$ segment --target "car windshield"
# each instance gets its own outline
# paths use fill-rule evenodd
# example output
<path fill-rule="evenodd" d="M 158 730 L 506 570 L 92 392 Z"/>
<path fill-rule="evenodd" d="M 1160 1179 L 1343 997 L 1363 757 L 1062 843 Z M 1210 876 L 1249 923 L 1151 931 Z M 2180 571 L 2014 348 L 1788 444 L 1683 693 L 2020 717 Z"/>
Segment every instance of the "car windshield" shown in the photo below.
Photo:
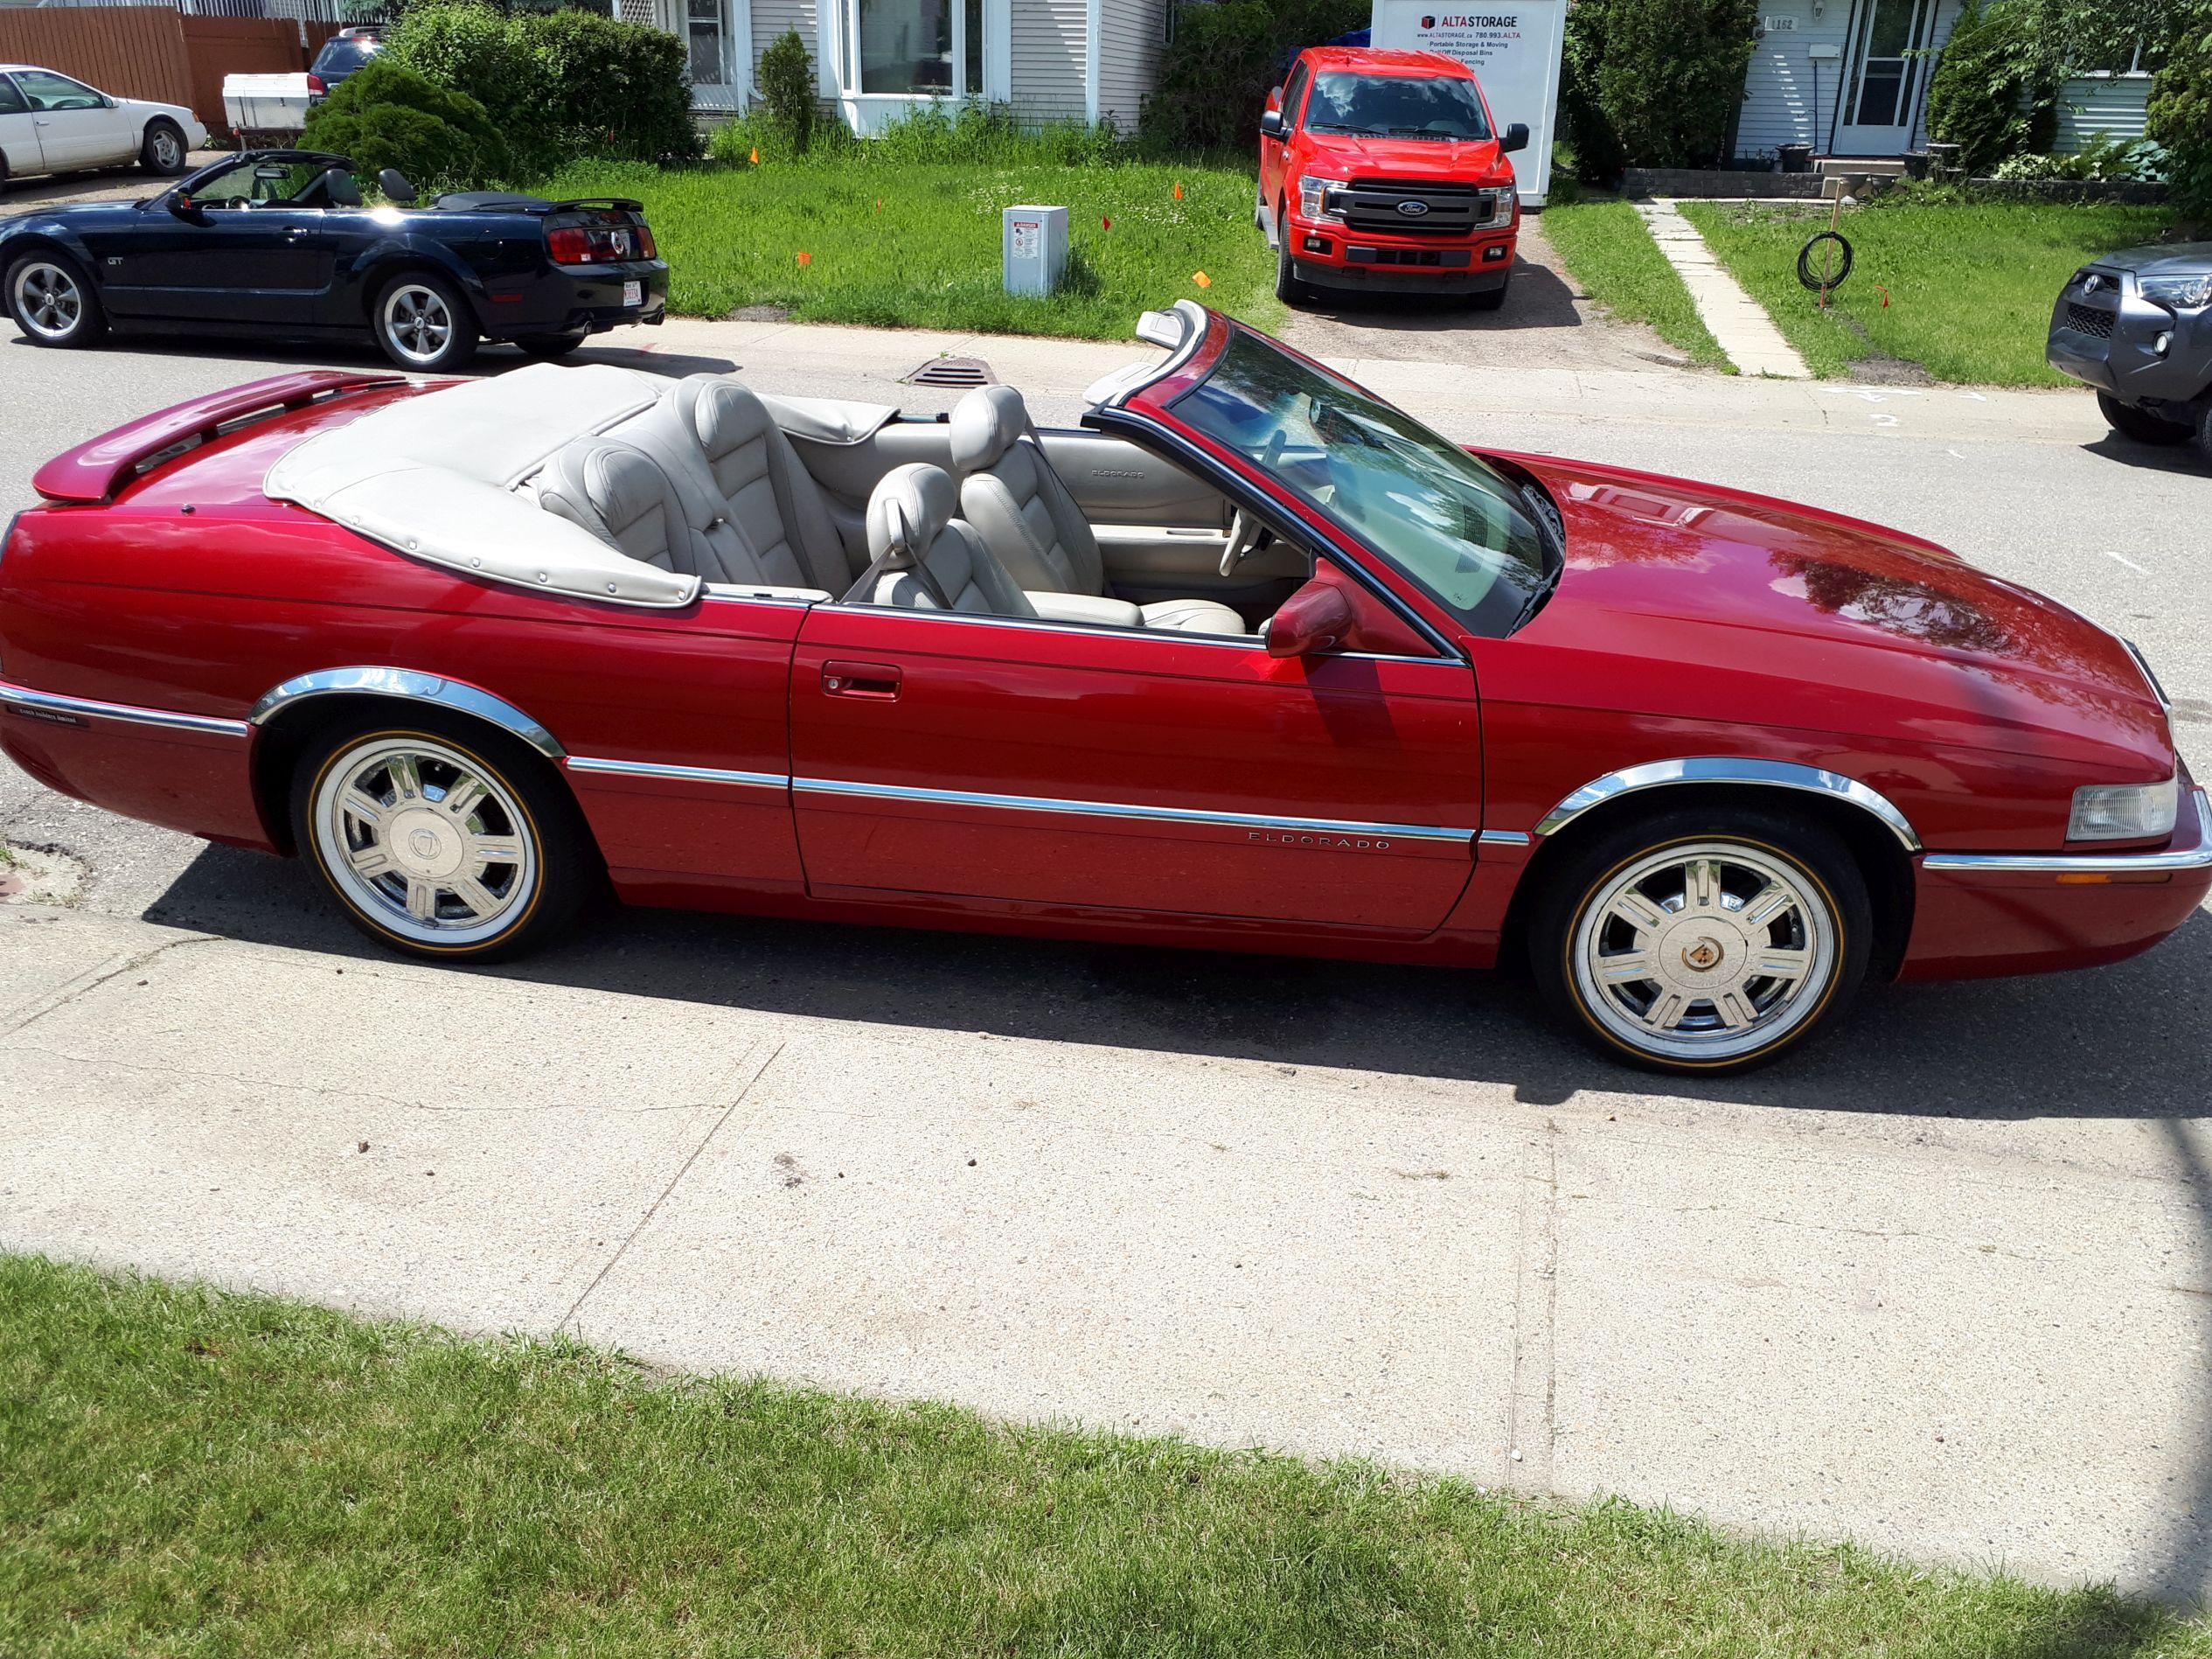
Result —
<path fill-rule="evenodd" d="M 314 72 L 327 80 L 333 74 L 347 74 L 357 69 L 381 50 L 380 43 L 373 40 L 332 38 L 323 48 L 314 64 Z"/>
<path fill-rule="evenodd" d="M 1449 76 L 1382 75 L 1333 71 L 1318 74 L 1306 109 L 1305 124 L 1311 130 L 1372 136 L 1393 136 L 1422 138 L 1483 140 L 1492 136 L 1473 81 Z"/>
<path fill-rule="evenodd" d="M 1212 373 L 1171 406 L 1179 420 L 1245 457 L 1420 585 L 1478 633 L 1501 637 L 1533 611 L 1555 580 L 1560 559 L 1536 513 L 1542 510 L 1520 484 L 1352 382 L 1280 351 L 1263 338 L 1238 329 Z"/>
<path fill-rule="evenodd" d="M 240 162 L 192 183 L 189 192 L 194 203 L 205 209 L 219 210 L 288 204 L 326 206 L 323 180 L 328 163 L 263 160 Z"/>

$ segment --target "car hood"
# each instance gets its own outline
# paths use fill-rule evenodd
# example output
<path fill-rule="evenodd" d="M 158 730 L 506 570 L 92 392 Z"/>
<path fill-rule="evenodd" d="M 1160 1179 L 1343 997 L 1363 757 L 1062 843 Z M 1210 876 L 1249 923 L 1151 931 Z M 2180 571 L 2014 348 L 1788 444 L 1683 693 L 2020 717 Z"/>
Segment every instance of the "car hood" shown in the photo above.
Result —
<path fill-rule="evenodd" d="M 1498 171 L 1501 155 L 1497 141 L 1417 140 L 1334 134 L 1307 129 L 1312 165 L 1339 164 L 1369 175 L 1404 178 L 1475 182 Z"/>
<path fill-rule="evenodd" d="M 1510 457 L 1536 475 L 1559 503 L 1566 523 L 1568 561 L 1555 594 L 1517 638 L 1561 642 L 1649 663 L 1647 694 L 1697 700 L 1701 714 L 1727 703 L 1767 724 L 2073 756 L 2149 778 L 2170 776 L 2174 754 L 2166 715 L 2142 669 L 2120 640 L 2054 600 L 1977 569 L 1930 541 L 1822 510 L 1640 472 L 1532 457 Z"/>
<path fill-rule="evenodd" d="M 2195 275 L 2212 271 L 2212 241 L 2138 247 L 2104 255 L 2087 262 L 2092 268 L 2132 271 L 2142 277 L 2160 275 Z"/>
<path fill-rule="evenodd" d="M 30 207 L 17 215 L 0 220 L 0 236 L 23 226 L 59 222 L 78 228 L 89 228 L 103 223 L 119 223 L 135 220 L 142 211 L 137 202 L 111 200 Z"/>

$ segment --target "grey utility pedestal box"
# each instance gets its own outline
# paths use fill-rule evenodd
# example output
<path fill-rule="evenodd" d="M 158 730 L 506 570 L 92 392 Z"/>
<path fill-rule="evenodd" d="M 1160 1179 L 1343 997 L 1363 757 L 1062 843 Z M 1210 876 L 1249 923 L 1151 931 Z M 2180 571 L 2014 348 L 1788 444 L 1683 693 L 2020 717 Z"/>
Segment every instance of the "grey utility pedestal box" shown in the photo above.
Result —
<path fill-rule="evenodd" d="M 1041 296 L 1053 293 L 1061 282 L 1067 263 L 1068 243 L 1068 213 L 1065 206 L 1018 206 L 1005 208 L 1002 217 L 1002 253 L 1005 290 L 1012 295 Z"/>

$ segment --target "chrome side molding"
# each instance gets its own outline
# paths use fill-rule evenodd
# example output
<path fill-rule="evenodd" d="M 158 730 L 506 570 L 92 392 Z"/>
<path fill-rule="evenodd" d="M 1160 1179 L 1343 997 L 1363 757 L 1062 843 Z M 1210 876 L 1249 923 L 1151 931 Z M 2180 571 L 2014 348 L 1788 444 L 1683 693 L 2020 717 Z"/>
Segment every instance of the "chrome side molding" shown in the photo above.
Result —
<path fill-rule="evenodd" d="M 1885 796 L 1858 781 L 1839 774 L 1797 763 L 1724 756 L 1702 756 L 1649 763 L 1611 772 L 1582 785 L 1562 799 L 1534 826 L 1536 837 L 1550 836 L 1593 808 L 1631 792 L 1676 784 L 1715 784 L 1782 789 L 1825 795 L 1847 802 L 1880 820 L 1909 854 L 1921 852 L 1923 843 L 1909 820 Z"/>
<path fill-rule="evenodd" d="M 2192 791 L 2199 830 L 2198 845 L 2182 851 L 2092 854 L 2000 854 L 1940 853 L 1928 854 L 1923 861 L 1925 868 L 1955 874 L 2148 874 L 2188 872 L 2212 868 L 2212 805 L 2203 789 Z"/>
<path fill-rule="evenodd" d="M 420 672 L 379 666 L 352 666 L 317 671 L 287 680 L 264 694 L 254 705 L 248 718 L 251 726 L 262 726 L 294 705 L 316 696 L 342 694 L 365 694 L 436 704 L 485 721 L 509 732 L 548 758 L 562 759 L 566 753 L 550 731 L 512 705 L 472 686 Z"/>
<path fill-rule="evenodd" d="M 0 682 L 0 708 L 64 724 L 89 718 L 157 728 L 243 738 L 249 734 L 249 725 L 242 721 L 66 696 Z"/>
<path fill-rule="evenodd" d="M 569 773 L 637 777 L 786 790 L 792 781 L 787 775 L 760 773 L 663 763 L 644 763 L 599 757 L 570 756 L 565 764 Z"/>

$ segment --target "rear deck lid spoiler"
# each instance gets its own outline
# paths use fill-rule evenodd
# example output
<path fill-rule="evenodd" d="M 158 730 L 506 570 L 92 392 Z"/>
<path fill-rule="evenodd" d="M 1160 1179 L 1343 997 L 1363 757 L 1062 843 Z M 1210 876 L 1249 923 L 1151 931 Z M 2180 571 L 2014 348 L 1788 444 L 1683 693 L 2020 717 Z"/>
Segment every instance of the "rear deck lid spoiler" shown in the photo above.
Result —
<path fill-rule="evenodd" d="M 321 400 L 362 387 L 401 383 L 405 377 L 390 373 L 314 370 L 276 376 L 209 394 L 143 417 L 70 450 L 47 462 L 33 477 L 33 488 L 48 501 L 101 504 L 150 466 L 248 418 L 300 408 Z"/>

